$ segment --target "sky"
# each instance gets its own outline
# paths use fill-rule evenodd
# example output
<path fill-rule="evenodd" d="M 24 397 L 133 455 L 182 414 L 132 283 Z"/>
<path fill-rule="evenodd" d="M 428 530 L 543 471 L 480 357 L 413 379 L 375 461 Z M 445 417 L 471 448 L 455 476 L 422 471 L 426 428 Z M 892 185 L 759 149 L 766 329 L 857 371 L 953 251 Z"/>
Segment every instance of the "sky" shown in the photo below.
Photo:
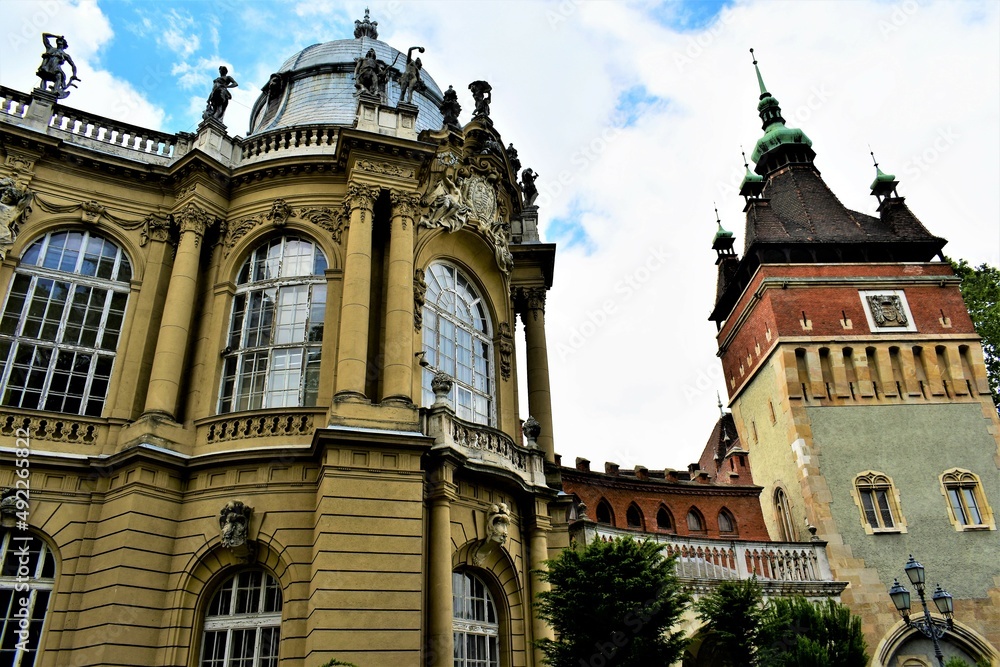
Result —
<path fill-rule="evenodd" d="M 737 186 L 743 174 L 742 146 L 748 155 L 762 133 L 756 109 L 759 93 L 749 50 L 753 46 L 768 89 L 780 102 L 789 126 L 802 128 L 813 141 L 817 167 L 831 188 L 850 209 L 874 214 L 872 149 L 884 171 L 895 174 L 911 209 L 934 234 L 947 238 L 946 254 L 975 263 L 1000 263 L 1000 3 L 848 0 L 633 1 L 393 1 L 368 3 L 382 40 L 402 50 L 421 44 L 424 68 L 442 88 L 455 85 L 467 122 L 473 105 L 467 83 L 482 78 L 493 85 L 492 119 L 505 142 L 514 142 L 523 164 L 538 172 L 541 238 L 558 244 L 555 279 L 545 307 L 556 448 L 570 466 L 576 456 L 626 467 L 683 468 L 697 459 L 719 415 L 717 391 L 727 400 L 710 313 L 715 292 L 714 207 L 742 251 L 745 221 Z M 250 108 L 271 73 L 298 50 L 315 43 L 353 37 L 353 21 L 362 17 L 366 3 L 323 0 L 174 0 L 140 1 L 4 0 L 0 47 L 0 84 L 26 92 L 36 86 L 42 31 L 65 35 L 82 80 L 64 104 L 118 120 L 171 132 L 195 130 L 219 64 L 239 82 L 224 119 L 231 135 L 246 135 Z"/>

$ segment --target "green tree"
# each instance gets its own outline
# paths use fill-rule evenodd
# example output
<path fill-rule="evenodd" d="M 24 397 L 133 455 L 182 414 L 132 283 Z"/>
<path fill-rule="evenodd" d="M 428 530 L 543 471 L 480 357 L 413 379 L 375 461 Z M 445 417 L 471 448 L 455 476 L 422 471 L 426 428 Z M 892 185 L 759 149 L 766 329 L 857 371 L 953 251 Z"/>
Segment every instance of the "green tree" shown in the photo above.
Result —
<path fill-rule="evenodd" d="M 717 664 L 721 667 L 751 667 L 756 664 L 758 636 L 763 612 L 762 588 L 755 578 L 745 580 L 724 582 L 696 603 L 699 618 L 706 622 L 705 629 L 713 636 L 712 649 Z"/>
<path fill-rule="evenodd" d="M 760 664 L 770 667 L 865 667 L 868 663 L 865 640 L 862 633 L 860 617 L 853 616 L 848 608 L 830 599 L 822 603 L 813 603 L 802 597 L 772 599 L 765 607 L 758 640 Z"/>
<path fill-rule="evenodd" d="M 679 659 L 687 643 L 681 631 L 671 631 L 690 600 L 682 590 L 674 572 L 674 559 L 662 556 L 662 546 L 648 540 L 638 541 L 625 537 L 606 542 L 596 540 L 582 548 L 564 551 L 559 557 L 546 561 L 546 569 L 539 571 L 539 576 L 551 585 L 551 590 L 538 594 L 538 613 L 555 631 L 557 639 L 539 641 L 546 663 L 554 667 L 630 667 L 636 665 L 670 665 Z"/>
<path fill-rule="evenodd" d="M 976 661 L 975 665 L 972 665 L 966 661 L 958 657 L 950 657 L 945 663 L 945 667 L 990 667 L 990 664 L 988 660 L 982 658 Z"/>
<path fill-rule="evenodd" d="M 953 269 L 961 279 L 961 292 L 976 330 L 981 338 L 992 397 L 1000 412 L 1000 269 L 988 265 L 984 263 L 977 267 L 972 267 L 964 259 L 958 262 L 948 259 Z"/>

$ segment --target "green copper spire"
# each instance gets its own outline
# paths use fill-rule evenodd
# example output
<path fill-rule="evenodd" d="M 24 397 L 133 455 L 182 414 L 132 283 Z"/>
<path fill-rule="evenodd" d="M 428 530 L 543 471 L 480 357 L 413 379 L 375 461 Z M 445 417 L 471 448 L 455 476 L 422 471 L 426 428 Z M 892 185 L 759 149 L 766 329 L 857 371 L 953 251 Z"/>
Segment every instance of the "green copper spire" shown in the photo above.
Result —
<path fill-rule="evenodd" d="M 723 246 L 728 249 L 732 247 L 733 232 L 724 229 L 721 224 L 721 220 L 718 213 L 717 206 L 714 207 L 717 220 L 718 229 L 713 238 L 713 248 L 718 250 Z"/>
<path fill-rule="evenodd" d="M 782 116 L 780 106 L 777 99 L 766 90 L 754 51 L 750 49 L 761 94 L 757 108 L 762 122 L 762 128 L 766 133 L 758 140 L 751 157 L 757 165 L 755 171 L 762 175 L 770 172 L 772 164 L 768 160 L 766 164 L 762 164 L 762 160 L 773 151 L 777 154 L 777 149 L 790 145 L 797 145 L 807 150 L 795 152 L 800 154 L 799 159 L 806 158 L 810 163 L 814 154 L 811 150 L 812 141 L 801 130 L 785 127 L 785 120 Z"/>
<path fill-rule="evenodd" d="M 745 169 L 745 174 L 741 182 L 739 194 L 747 198 L 759 196 L 763 190 L 764 184 L 764 180 L 762 176 L 754 173 L 749 170 L 749 165 L 746 158 L 745 151 L 743 151 L 741 145 L 741 152 Z"/>
<path fill-rule="evenodd" d="M 872 194 L 878 198 L 880 202 L 887 197 L 895 195 L 895 190 L 898 183 L 894 175 L 884 173 L 879 167 L 874 155 L 873 151 L 870 151 L 876 171 L 876 176 L 870 187 Z"/>

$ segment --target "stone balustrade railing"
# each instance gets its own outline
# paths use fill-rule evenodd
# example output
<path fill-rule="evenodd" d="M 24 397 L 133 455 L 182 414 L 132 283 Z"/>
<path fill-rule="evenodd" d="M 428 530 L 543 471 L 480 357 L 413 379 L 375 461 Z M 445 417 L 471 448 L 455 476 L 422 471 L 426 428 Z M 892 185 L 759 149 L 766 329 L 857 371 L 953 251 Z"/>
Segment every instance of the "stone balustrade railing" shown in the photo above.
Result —
<path fill-rule="evenodd" d="M 336 126 L 315 125 L 280 129 L 253 136 L 240 141 L 239 162 L 243 164 L 271 158 L 278 152 L 288 150 L 296 150 L 298 154 L 313 152 L 322 153 L 327 152 L 332 153 L 336 147 L 339 130 Z"/>
<path fill-rule="evenodd" d="M 85 138 L 126 149 L 166 158 L 173 157 L 178 141 L 177 135 L 167 134 L 120 122 L 60 105 L 54 105 L 50 124 L 51 128 L 65 132 L 80 138 Z"/>
<path fill-rule="evenodd" d="M 13 442 L 21 430 L 27 432 L 29 440 L 62 442 L 71 444 L 96 445 L 106 430 L 105 422 L 99 419 L 44 414 L 0 412 L 0 435 L 8 442 Z"/>
<path fill-rule="evenodd" d="M 464 455 L 471 464 L 503 469 L 522 479 L 528 485 L 545 485 L 544 468 L 544 454 L 537 446 L 527 447 L 519 445 L 506 433 L 490 427 L 465 421 L 457 418 L 448 406 L 434 406 L 427 411 L 424 418 L 424 433 L 435 440 L 434 449 L 449 448 Z"/>
<path fill-rule="evenodd" d="M 636 539 L 646 538 L 666 545 L 663 554 L 676 557 L 676 573 L 681 579 L 698 580 L 727 580 L 744 579 L 754 576 L 767 587 L 770 583 L 811 584 L 825 582 L 834 583 L 826 552 L 826 542 L 789 543 L 714 539 L 623 530 L 581 519 L 571 526 L 571 535 L 578 541 L 590 542 L 595 539 L 609 540 L 624 536 Z"/>
<path fill-rule="evenodd" d="M 31 96 L 6 87 L 0 86 L 0 114 L 5 114 L 19 118 L 23 118 L 27 112 L 31 102 Z"/>
<path fill-rule="evenodd" d="M 315 428 L 317 416 L 324 414 L 326 410 L 318 410 L 314 408 L 285 408 L 279 411 L 260 411 L 216 416 L 197 422 L 199 433 L 199 440 L 211 444 L 233 440 L 243 440 L 249 438 L 303 436 L 311 436 Z"/>

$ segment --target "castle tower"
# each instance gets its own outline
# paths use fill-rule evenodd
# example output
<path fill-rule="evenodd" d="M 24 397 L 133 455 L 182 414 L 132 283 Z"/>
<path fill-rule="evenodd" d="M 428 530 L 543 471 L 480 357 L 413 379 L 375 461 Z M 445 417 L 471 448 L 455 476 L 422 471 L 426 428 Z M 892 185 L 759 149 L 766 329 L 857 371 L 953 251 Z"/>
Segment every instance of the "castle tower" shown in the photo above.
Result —
<path fill-rule="evenodd" d="M 164 134 L 75 110 L 44 89 L 28 94 L 3 88 L 0 103 L 0 187 L 3 200 L 0 257 L 0 434 L 4 437 L 0 487 L 16 486 L 15 452 L 30 445 L 31 509 L 19 518 L 15 496 L 4 493 L 0 556 L 6 573 L 22 537 L 32 548 L 33 592 L 25 607 L 33 632 L 13 664 L 60 665 L 319 665 L 335 659 L 362 665 L 540 665 L 540 653 L 530 644 L 551 632 L 533 613 L 533 600 L 543 585 L 531 571 L 568 544 L 564 502 L 545 479 L 555 462 L 544 318 L 556 247 L 540 242 L 529 174 L 519 185 L 520 161 L 490 119 L 491 86 L 480 80 L 471 85 L 477 105 L 461 124 L 455 90 L 442 90 L 420 63 L 421 46 L 399 51 L 378 39 L 377 24 L 365 13 L 352 38 L 312 45 L 286 59 L 261 89 L 245 140 L 228 134 L 221 107 L 211 105 L 196 133 Z M 515 359 L 514 334 L 525 336 L 527 359 Z M 518 396 L 518 370 L 527 374 L 528 396 Z M 522 400 L 533 418 L 520 423 Z"/>
<path fill-rule="evenodd" d="M 961 298 L 959 281 L 941 255 L 945 241 L 926 230 L 896 191 L 897 181 L 877 168 L 871 191 L 879 200 L 877 217 L 846 209 L 825 184 L 816 165 L 812 142 L 801 130 L 788 127 L 757 69 L 763 136 L 758 140 L 740 192 L 746 199 L 745 245 L 741 259 L 730 254 L 731 240 L 720 232 L 713 242 L 719 256 L 719 289 L 711 320 L 717 322 L 719 351 L 733 416 L 750 461 L 772 539 L 801 540 L 807 524 L 817 527 L 817 537 L 826 542 L 834 578 L 850 583 L 841 598 L 862 618 L 874 665 L 937 665 L 930 641 L 902 623 L 887 593 L 912 553 L 925 566 L 929 584 L 944 586 L 955 598 L 955 626 L 944 638 L 944 655 L 1000 661 L 1000 541 L 993 512 L 1000 506 L 1000 422 L 988 388 L 980 343 Z M 913 615 L 921 614 L 915 591 Z"/>

